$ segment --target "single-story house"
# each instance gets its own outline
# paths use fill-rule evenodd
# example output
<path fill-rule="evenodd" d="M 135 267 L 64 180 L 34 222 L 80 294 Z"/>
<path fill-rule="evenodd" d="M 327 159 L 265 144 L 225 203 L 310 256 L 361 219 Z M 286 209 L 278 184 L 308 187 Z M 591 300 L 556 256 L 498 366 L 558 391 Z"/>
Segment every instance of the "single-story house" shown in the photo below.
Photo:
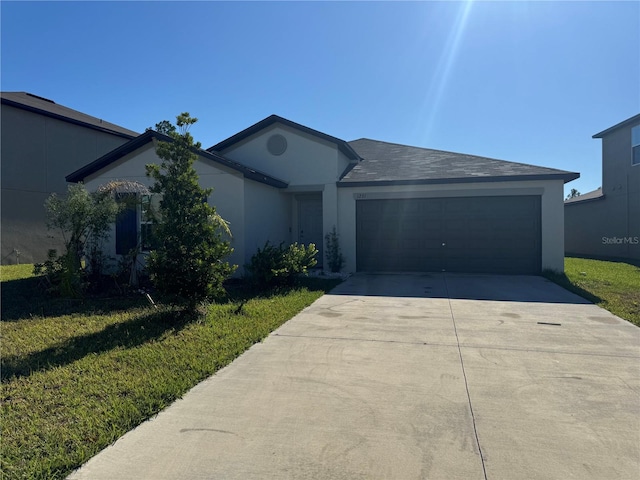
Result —
<path fill-rule="evenodd" d="M 346 262 L 344 272 L 418 271 L 423 272 L 483 272 L 513 274 L 538 274 L 545 269 L 563 271 L 564 245 L 563 184 L 579 177 L 578 173 L 469 155 L 408 146 L 367 139 L 348 142 L 277 116 L 272 115 L 206 150 L 201 150 L 195 166 L 202 186 L 215 188 L 209 200 L 230 224 L 234 251 L 230 261 L 242 267 L 266 241 L 312 243 L 322 252 L 325 237 L 335 226 Z M 152 185 L 145 173 L 145 165 L 159 162 L 154 146 L 165 137 L 156 132 L 148 131 L 66 177 L 69 182 L 83 182 L 91 190 L 113 180 L 124 179 Z M 116 231 L 106 253 L 115 254 L 125 251 L 116 240 L 125 238 Z M 136 229 L 139 234 L 145 220 L 139 210 Z"/>

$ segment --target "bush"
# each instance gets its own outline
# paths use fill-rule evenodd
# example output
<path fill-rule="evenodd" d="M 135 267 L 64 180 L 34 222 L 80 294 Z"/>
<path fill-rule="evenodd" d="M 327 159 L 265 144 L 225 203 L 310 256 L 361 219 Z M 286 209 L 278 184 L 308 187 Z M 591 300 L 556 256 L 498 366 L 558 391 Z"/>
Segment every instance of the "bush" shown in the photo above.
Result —
<path fill-rule="evenodd" d="M 338 273 L 340 272 L 345 262 L 343 255 L 342 255 L 339 243 L 339 237 L 334 226 L 331 232 L 325 235 L 326 252 L 327 261 L 331 272 Z"/>
<path fill-rule="evenodd" d="M 87 287 L 86 276 L 86 272 L 82 269 L 75 268 L 75 260 L 72 252 L 68 252 L 58 257 L 56 249 L 49 249 L 46 261 L 40 264 L 35 264 L 33 270 L 34 276 L 43 276 L 47 292 L 71 298 L 78 298 L 82 296 Z"/>
<path fill-rule="evenodd" d="M 317 263 L 316 257 L 318 252 L 314 244 L 302 245 L 294 243 L 285 248 L 283 241 L 278 247 L 267 241 L 262 249 L 258 248 L 257 252 L 253 255 L 249 264 L 245 266 L 250 279 L 255 285 L 268 286 L 290 284 L 297 275 L 307 275 L 309 268 L 314 267 Z"/>

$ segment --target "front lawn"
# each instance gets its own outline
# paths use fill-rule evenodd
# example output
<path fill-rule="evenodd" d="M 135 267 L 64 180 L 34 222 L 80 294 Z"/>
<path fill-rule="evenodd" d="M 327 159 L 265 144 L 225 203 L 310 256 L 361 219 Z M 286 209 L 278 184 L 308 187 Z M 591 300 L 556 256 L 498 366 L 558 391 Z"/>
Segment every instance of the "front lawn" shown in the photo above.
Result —
<path fill-rule="evenodd" d="M 206 318 L 200 321 L 181 320 L 171 308 L 152 309 L 142 297 L 83 300 L 49 299 L 39 292 L 37 278 L 29 278 L 32 266 L 2 266 L 2 418 L 1 469 L 3 478 L 20 479 L 62 478 L 119 437 L 180 397 L 193 386 L 227 364 L 338 283 L 334 281 L 309 280 L 304 287 L 285 289 L 258 297 L 248 297 L 241 289 L 224 303 L 212 305 Z"/>
<path fill-rule="evenodd" d="M 640 268 L 636 266 L 626 263 L 567 257 L 565 261 L 565 275 L 547 274 L 549 278 L 565 288 L 578 294 L 615 314 L 620 317 L 640 326 Z"/>

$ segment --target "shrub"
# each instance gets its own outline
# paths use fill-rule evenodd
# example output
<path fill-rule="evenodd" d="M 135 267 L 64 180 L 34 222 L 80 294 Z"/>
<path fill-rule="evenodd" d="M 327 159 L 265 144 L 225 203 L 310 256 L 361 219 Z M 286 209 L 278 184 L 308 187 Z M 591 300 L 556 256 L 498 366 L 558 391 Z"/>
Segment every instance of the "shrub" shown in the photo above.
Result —
<path fill-rule="evenodd" d="M 33 270 L 33 274 L 37 276 L 42 276 L 48 293 L 58 294 L 64 297 L 77 298 L 81 297 L 87 286 L 86 277 L 86 273 L 83 269 L 75 268 L 75 262 L 72 252 L 68 252 L 61 256 L 58 256 L 56 249 L 50 249 L 47 256 L 47 260 L 40 264 L 35 264 Z"/>
<path fill-rule="evenodd" d="M 331 272 L 337 273 L 340 272 L 345 262 L 343 255 L 342 255 L 339 243 L 339 237 L 334 226 L 331 232 L 326 235 L 325 234 L 326 255 L 328 264 L 330 268 Z"/>
<path fill-rule="evenodd" d="M 293 243 L 284 251 L 284 263 L 285 275 L 292 276 L 300 274 L 306 275 L 309 268 L 313 268 L 317 263 L 316 257 L 318 253 L 315 244 L 311 243 L 306 247 L 302 244 Z"/>
<path fill-rule="evenodd" d="M 309 268 L 314 267 L 317 263 L 316 257 L 318 252 L 314 244 L 302 245 L 294 243 L 285 248 L 283 241 L 278 247 L 267 241 L 262 249 L 258 249 L 251 259 L 250 263 L 245 266 L 251 281 L 256 285 L 271 286 L 291 283 L 297 275 L 307 275 Z"/>

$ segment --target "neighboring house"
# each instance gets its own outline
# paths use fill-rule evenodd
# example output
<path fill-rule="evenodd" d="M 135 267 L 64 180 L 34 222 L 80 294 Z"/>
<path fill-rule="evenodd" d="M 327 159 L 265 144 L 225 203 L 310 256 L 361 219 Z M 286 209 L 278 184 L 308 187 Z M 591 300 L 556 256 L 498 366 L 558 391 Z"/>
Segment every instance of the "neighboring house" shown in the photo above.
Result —
<path fill-rule="evenodd" d="M 57 104 L 53 101 L 24 92 L 1 92 L 1 99 L 1 236 L 1 252 L 3 264 L 40 262 L 46 259 L 48 248 L 61 249 L 63 244 L 58 234 L 47 230 L 44 202 L 52 192 L 64 194 L 68 188 L 64 178 L 67 173 L 84 165 L 88 160 L 104 154 L 136 137 L 137 133 Z"/>
<path fill-rule="evenodd" d="M 563 270 L 564 249 L 563 184 L 580 176 L 576 173 L 468 155 L 407 146 L 366 139 L 347 142 L 277 116 L 273 115 L 204 151 L 200 150 L 195 166 L 203 186 L 215 188 L 209 200 L 230 224 L 234 251 L 230 261 L 242 267 L 265 241 L 313 243 L 322 251 L 325 235 L 336 226 L 348 272 L 435 271 L 538 274 L 544 269 Z M 160 162 L 155 152 L 155 143 L 165 137 L 155 132 L 148 132 L 67 176 L 69 182 L 83 181 L 89 189 L 95 189 L 111 180 L 124 179 L 152 185 L 145 173 L 145 164 Z M 143 209 L 138 208 L 135 231 L 120 224 L 107 248 L 108 255 L 120 252 L 144 229 Z"/>
<path fill-rule="evenodd" d="M 602 140 L 602 187 L 596 190 L 565 201 L 565 251 L 569 255 L 622 259 L 640 260 L 640 114 L 592 136 Z"/>

